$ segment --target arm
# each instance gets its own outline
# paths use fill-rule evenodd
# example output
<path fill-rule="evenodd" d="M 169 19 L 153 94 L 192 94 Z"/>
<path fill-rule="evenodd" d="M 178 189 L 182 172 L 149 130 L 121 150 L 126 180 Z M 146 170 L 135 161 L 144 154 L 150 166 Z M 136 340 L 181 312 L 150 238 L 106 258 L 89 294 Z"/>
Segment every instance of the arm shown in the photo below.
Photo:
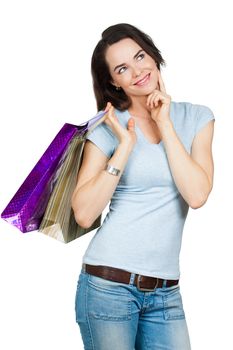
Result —
<path fill-rule="evenodd" d="M 115 190 L 126 164 L 132 148 L 129 144 L 125 142 L 119 143 L 114 154 L 110 159 L 93 143 L 87 140 L 85 145 L 82 164 L 79 173 L 76 187 L 72 197 L 72 208 L 73 208 L 76 220 L 81 226 L 86 228 L 90 227 L 95 220 L 102 212 L 111 198 Z M 119 176 L 110 175 L 107 171 L 103 171 L 107 163 L 121 170 Z"/>
<path fill-rule="evenodd" d="M 213 163 L 211 147 L 212 143 L 214 125 L 213 121 L 209 121 L 206 125 L 197 132 L 192 145 L 191 155 L 190 156 L 178 137 L 174 129 L 170 116 L 170 107 L 171 97 L 167 95 L 164 83 L 160 71 L 158 71 L 158 82 L 159 88 L 149 95 L 147 100 L 147 104 L 151 111 L 151 115 L 157 124 L 161 134 L 166 151 L 168 160 L 173 177 L 174 180 L 179 191 L 186 202 L 194 209 L 201 207 L 206 201 L 212 188 L 213 180 Z"/>
<path fill-rule="evenodd" d="M 170 167 L 174 180 L 179 191 L 187 203 L 194 209 L 201 207 L 206 202 L 213 185 L 213 176 L 214 168 L 211 148 L 213 136 L 214 122 L 210 120 L 207 125 L 200 130 L 195 137 L 192 146 L 191 155 L 188 154 L 178 137 L 173 127 L 172 123 L 165 124 L 160 128 Z"/>

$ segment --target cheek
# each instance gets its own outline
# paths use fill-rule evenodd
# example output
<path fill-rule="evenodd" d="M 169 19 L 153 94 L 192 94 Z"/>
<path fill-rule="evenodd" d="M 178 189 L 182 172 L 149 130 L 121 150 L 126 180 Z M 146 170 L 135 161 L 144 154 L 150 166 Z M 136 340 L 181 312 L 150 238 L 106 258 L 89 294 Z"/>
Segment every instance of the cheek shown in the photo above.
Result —
<path fill-rule="evenodd" d="M 119 82 L 122 86 L 126 86 L 130 84 L 132 79 L 132 77 L 130 71 L 128 71 L 123 74 L 122 75 L 119 80 Z"/>
<path fill-rule="evenodd" d="M 152 59 L 150 59 L 150 62 L 149 62 L 152 69 L 155 70 L 155 71 L 157 75 L 158 69 L 156 62 Z"/>

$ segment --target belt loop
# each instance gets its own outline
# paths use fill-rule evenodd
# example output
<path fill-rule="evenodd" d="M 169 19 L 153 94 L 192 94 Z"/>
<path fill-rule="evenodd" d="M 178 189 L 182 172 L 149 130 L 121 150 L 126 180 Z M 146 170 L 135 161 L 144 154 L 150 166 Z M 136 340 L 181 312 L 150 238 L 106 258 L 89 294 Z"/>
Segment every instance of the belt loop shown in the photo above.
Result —
<path fill-rule="evenodd" d="M 86 264 L 84 262 L 82 265 L 82 272 L 85 273 L 86 273 Z"/>
<path fill-rule="evenodd" d="M 136 273 L 131 273 L 129 284 L 134 284 L 135 274 Z"/>
<path fill-rule="evenodd" d="M 167 282 L 167 280 L 165 279 L 163 280 L 163 284 L 162 288 L 166 288 Z"/>

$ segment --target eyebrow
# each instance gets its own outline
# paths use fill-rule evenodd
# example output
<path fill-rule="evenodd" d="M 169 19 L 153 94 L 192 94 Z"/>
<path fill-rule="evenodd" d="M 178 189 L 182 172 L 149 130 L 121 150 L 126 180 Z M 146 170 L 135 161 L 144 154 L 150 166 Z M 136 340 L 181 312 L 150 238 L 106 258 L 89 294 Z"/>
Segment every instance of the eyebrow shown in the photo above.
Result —
<path fill-rule="evenodd" d="M 114 69 L 114 73 L 116 70 L 116 69 L 121 67 L 127 64 L 123 63 L 119 65 L 117 65 Z M 134 55 L 133 59 L 134 58 L 135 59 L 139 54 L 141 52 L 145 50 L 141 49 Z"/>

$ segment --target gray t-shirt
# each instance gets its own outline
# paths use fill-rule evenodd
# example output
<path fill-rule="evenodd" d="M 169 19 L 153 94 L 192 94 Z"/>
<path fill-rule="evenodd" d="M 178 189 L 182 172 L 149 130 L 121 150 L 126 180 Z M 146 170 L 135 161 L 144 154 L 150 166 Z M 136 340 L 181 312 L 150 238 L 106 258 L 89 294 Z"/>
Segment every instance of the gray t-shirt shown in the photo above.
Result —
<path fill-rule="evenodd" d="M 176 279 L 180 278 L 179 259 L 183 229 L 189 207 L 179 192 L 174 182 L 167 158 L 163 141 L 158 144 L 152 144 L 145 137 L 140 128 L 136 126 L 137 142 L 133 149 L 110 202 L 109 210 L 102 224 L 97 230 L 90 243 L 83 257 L 83 263 L 115 267 L 143 275 L 168 279 Z M 211 120 L 215 118 L 211 109 L 206 106 L 184 102 L 175 102 L 171 102 L 170 116 L 177 134 L 188 153 L 190 154 L 192 142 L 198 131 Z M 117 138 L 111 130 L 105 123 L 101 123 L 93 130 L 87 138 L 96 144 L 110 159 L 119 143 Z M 122 112 L 115 110 L 119 121 L 125 128 L 130 117 L 128 110 Z"/>

